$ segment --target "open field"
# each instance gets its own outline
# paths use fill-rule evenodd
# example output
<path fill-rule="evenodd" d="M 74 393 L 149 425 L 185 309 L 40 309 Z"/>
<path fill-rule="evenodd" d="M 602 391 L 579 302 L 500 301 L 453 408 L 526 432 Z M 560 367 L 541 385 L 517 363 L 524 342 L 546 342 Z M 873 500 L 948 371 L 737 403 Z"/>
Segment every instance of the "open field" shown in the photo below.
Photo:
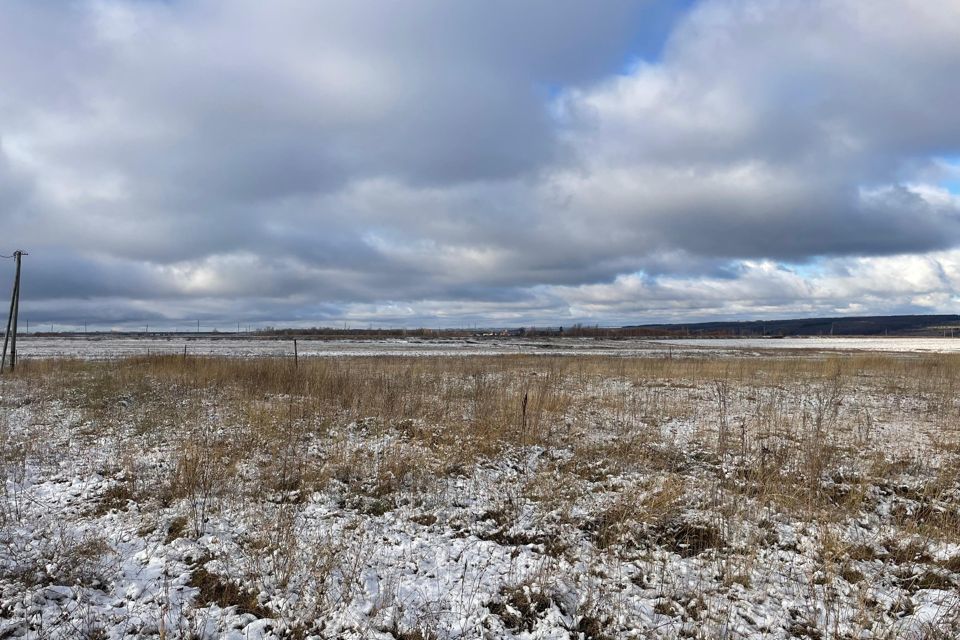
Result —
<path fill-rule="evenodd" d="M 858 351 L 904 353 L 960 353 L 960 338 L 860 338 L 838 337 L 770 339 L 660 339 L 530 338 L 486 337 L 473 339 L 452 338 L 442 339 L 302 339 L 298 341 L 299 355 L 304 357 L 415 356 L 479 356 L 524 354 L 580 356 L 601 354 L 629 357 L 643 357 L 661 355 L 698 357 L 761 354 L 769 355 L 771 351 Z M 188 334 L 151 337 L 117 337 L 106 334 L 95 334 L 90 336 L 58 337 L 24 336 L 17 345 L 22 358 L 53 358 L 112 359 L 135 356 L 186 354 L 197 356 L 259 357 L 293 357 L 293 339 L 234 336 L 226 334 L 216 337 L 198 337 Z"/>
<path fill-rule="evenodd" d="M 27 339 L 17 375 L 0 377 L 0 638 L 353 638 L 421 640 L 432 638 L 954 638 L 960 636 L 960 354 L 713 350 L 656 345 L 641 353 L 592 351 L 572 357 L 501 353 L 469 357 L 414 354 L 293 359 L 166 355 L 87 360 L 42 358 Z"/>
<path fill-rule="evenodd" d="M 668 345 L 645 341 L 602 341 L 591 339 L 530 340 L 505 338 L 467 339 L 349 339 L 299 339 L 298 344 L 299 355 L 306 357 L 337 357 L 387 356 L 404 357 L 435 356 L 478 356 L 528 354 L 549 355 L 587 355 L 600 352 L 622 355 L 647 355 L 671 349 Z M 186 336 L 170 337 L 29 337 L 19 342 L 20 356 L 27 358 L 67 357 L 89 359 L 112 359 L 131 356 L 183 354 L 185 348 L 188 355 L 242 357 L 292 357 L 294 353 L 293 339 L 224 336 L 215 338 Z"/>

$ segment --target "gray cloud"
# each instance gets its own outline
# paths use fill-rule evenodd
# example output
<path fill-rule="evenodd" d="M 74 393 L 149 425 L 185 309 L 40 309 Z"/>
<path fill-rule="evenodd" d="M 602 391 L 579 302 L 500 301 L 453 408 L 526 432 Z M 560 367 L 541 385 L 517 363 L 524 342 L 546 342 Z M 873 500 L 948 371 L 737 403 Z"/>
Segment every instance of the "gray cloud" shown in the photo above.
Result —
<path fill-rule="evenodd" d="M 952 110 L 960 100 L 960 11 L 948 3 L 901 0 L 859 1 L 751 0 L 564 2 L 276 2 L 209 0 L 196 3 L 133 2 L 125 0 L 37 3 L 15 0 L 0 7 L 0 218 L 4 238 L 31 251 L 25 289 L 38 319 L 116 322 L 194 317 L 304 323 L 349 320 L 412 324 L 594 320 L 608 322 L 852 309 L 948 309 L 958 289 L 950 268 L 960 232 L 960 200 L 939 184 L 960 174 L 960 124 Z M 926 271 L 929 257 L 948 275 L 895 288 L 903 279 L 882 269 Z M 811 263 L 859 274 L 860 285 L 803 266 Z"/>

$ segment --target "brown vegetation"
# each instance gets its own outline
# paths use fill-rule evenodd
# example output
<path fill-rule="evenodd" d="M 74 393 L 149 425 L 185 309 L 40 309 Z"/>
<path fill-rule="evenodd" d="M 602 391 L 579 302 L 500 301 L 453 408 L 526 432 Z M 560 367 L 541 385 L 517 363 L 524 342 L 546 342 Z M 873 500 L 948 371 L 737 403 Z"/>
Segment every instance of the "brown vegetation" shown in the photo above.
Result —
<path fill-rule="evenodd" d="M 257 616 L 276 615 L 255 596 L 293 587 L 308 595 L 290 628 L 305 629 L 347 601 L 357 584 L 362 542 L 345 527 L 325 543 L 305 547 L 297 541 L 317 534 L 301 516 L 312 495 L 334 496 L 340 509 L 357 520 L 402 516 L 413 525 L 543 554 L 545 573 L 558 562 L 581 563 L 589 554 L 648 567 L 629 580 L 659 593 L 655 611 L 682 624 L 710 615 L 707 589 L 693 594 L 655 567 L 688 560 L 713 569 L 718 589 L 744 589 L 766 579 L 763 557 L 804 551 L 783 525 L 815 545 L 816 565 L 806 568 L 811 608 L 826 611 L 826 622 L 798 615 L 782 628 L 833 638 L 843 615 L 831 616 L 835 585 L 862 591 L 860 622 L 879 637 L 891 632 L 898 611 L 870 599 L 868 582 L 887 579 L 909 599 L 919 591 L 960 587 L 957 558 L 934 553 L 960 543 L 960 358 L 955 356 L 817 355 L 794 353 L 768 357 L 396 357 L 269 359 L 149 357 L 110 362 L 23 360 L 15 378 L 3 379 L 0 465 L 8 481 L 0 498 L 0 527 L 17 522 L 21 511 L 16 480 L 30 464 L 43 466 L 50 456 L 86 455 L 109 482 L 90 517 L 106 517 L 136 505 L 145 522 L 153 516 L 158 543 L 201 538 L 227 506 L 246 505 L 258 512 L 257 533 L 238 543 L 256 559 L 242 575 L 226 577 L 198 565 L 191 574 L 201 602 L 238 607 Z M 487 607 L 507 629 L 530 632 L 554 605 L 583 637 L 617 637 L 614 596 L 598 588 L 577 611 L 546 586 L 526 580 L 504 587 Z M 499 484 L 483 495 L 483 513 L 446 510 L 450 483 L 495 467 Z M 88 558 L 71 580 L 103 580 L 99 563 L 110 550 L 73 540 L 62 552 Z M 412 626 L 392 620 L 396 637 L 442 637 L 429 619 Z M 25 405 L 37 419 L 25 429 L 12 429 L 6 416 Z M 66 408 L 80 413 L 66 426 L 48 419 Z M 398 605 L 384 602 L 379 609 L 399 612 Z"/>

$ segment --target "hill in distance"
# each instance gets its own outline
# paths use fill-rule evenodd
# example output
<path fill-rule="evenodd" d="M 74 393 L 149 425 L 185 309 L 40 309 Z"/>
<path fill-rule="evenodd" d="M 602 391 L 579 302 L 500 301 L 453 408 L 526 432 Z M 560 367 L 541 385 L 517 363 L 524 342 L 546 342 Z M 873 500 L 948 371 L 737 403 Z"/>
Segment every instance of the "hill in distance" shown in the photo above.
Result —
<path fill-rule="evenodd" d="M 665 333 L 684 333 L 692 336 L 755 337 L 817 336 L 896 336 L 951 337 L 955 334 L 960 338 L 960 315 L 898 315 L 894 316 L 876 316 L 805 318 L 795 319 L 717 322 L 686 324 L 651 324 L 625 328 L 661 330 Z"/>

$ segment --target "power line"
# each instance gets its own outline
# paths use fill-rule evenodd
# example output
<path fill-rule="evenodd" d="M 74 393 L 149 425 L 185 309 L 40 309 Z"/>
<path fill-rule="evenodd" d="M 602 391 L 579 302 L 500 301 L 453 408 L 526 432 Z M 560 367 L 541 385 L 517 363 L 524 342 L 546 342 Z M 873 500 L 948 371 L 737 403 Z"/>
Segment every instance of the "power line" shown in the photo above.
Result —
<path fill-rule="evenodd" d="M 16 250 L 12 257 L 16 262 L 14 284 L 11 300 L 3 347 L 2 356 L 0 359 L 0 372 L 1 374 L 6 365 L 8 343 L 10 346 L 10 370 L 14 372 L 16 361 L 16 344 L 18 329 L 21 265 L 21 259 L 23 255 L 28 255 L 23 250 Z"/>

